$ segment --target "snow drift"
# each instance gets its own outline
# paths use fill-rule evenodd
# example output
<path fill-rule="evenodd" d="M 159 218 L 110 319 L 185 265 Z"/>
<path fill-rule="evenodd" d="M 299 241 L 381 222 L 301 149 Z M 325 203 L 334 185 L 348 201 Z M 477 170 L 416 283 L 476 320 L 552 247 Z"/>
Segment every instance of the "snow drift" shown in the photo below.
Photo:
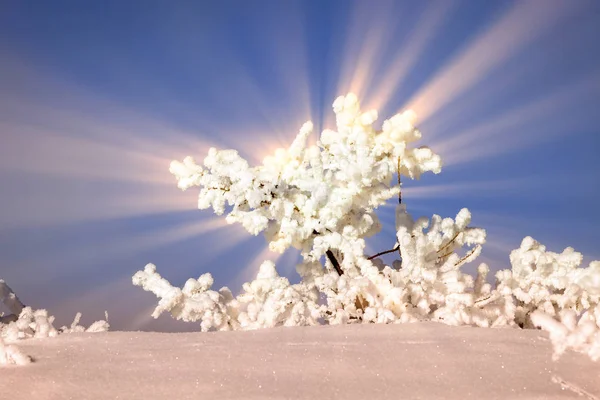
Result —
<path fill-rule="evenodd" d="M 544 331 L 509 328 L 485 329 L 449 326 L 431 322 L 391 325 L 380 324 L 277 328 L 244 332 L 180 333 L 114 332 L 90 334 L 81 333 L 23 341 L 20 346 L 36 361 L 25 368 L 11 366 L 0 369 L 1 398 L 15 400 L 53 400 L 74 398 L 84 400 L 125 399 L 129 400 L 198 399 L 339 399 L 352 400 L 375 399 L 546 399 L 600 399 L 600 366 L 582 354 L 567 352 L 555 363 L 551 358 L 551 345 Z"/>

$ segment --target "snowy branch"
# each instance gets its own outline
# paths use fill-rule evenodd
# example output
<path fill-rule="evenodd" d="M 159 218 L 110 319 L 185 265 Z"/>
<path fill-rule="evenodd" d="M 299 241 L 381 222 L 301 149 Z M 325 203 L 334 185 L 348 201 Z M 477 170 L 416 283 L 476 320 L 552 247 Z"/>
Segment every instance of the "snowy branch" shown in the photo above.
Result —
<path fill-rule="evenodd" d="M 171 163 L 170 169 L 182 190 L 199 187 L 198 208 L 211 209 L 230 223 L 239 222 L 250 234 L 264 233 L 272 251 L 282 252 L 291 246 L 300 249 L 303 260 L 295 267 L 302 280 L 294 286 L 278 274 L 273 263 L 264 261 L 254 281 L 244 284 L 242 293 L 235 298 L 229 289 L 212 290 L 213 279 L 209 273 L 187 281 L 183 288 L 174 287 L 157 273 L 152 263 L 134 275 L 132 283 L 155 294 L 160 300 L 152 316 L 166 312 L 183 321 L 200 321 L 202 330 L 254 329 L 276 326 L 353 323 L 383 323 L 431 320 L 453 325 L 471 325 L 483 327 L 507 326 L 548 329 L 558 355 L 569 347 L 598 359 L 600 275 L 600 262 L 594 262 L 587 268 L 580 268 L 582 256 L 570 247 L 560 254 L 545 251 L 545 247 L 528 237 L 510 254 L 511 269 L 497 272 L 495 287 L 486 281 L 490 268 L 485 264 L 478 265 L 476 277 L 463 272 L 462 268 L 478 258 L 487 237 L 483 229 L 469 226 L 472 214 L 466 209 L 461 209 L 454 219 L 435 216 L 413 220 L 401 197 L 401 176 L 416 180 L 425 172 L 441 172 L 441 158 L 426 147 L 413 147 L 422 134 L 414 127 L 415 113 L 406 111 L 383 122 L 382 130 L 374 130 L 377 111 L 362 112 L 355 94 L 338 97 L 333 104 L 337 130 L 323 130 L 316 145 L 306 146 L 313 127 L 311 122 L 305 123 L 288 149 L 279 149 L 261 165 L 252 168 L 235 150 L 210 149 L 201 166 L 190 157 Z M 369 257 L 365 256 L 365 238 L 376 234 L 382 227 L 374 210 L 396 195 L 399 203 L 396 210 L 396 240 L 392 248 Z M 387 267 L 379 256 L 397 251 L 401 258 Z"/>

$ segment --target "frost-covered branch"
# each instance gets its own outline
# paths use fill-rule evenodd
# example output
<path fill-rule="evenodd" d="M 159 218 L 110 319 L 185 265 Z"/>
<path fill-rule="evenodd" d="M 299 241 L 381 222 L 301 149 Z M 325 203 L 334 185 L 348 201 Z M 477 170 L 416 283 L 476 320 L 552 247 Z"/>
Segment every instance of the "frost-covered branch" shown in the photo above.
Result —
<path fill-rule="evenodd" d="M 580 268 L 581 255 L 570 248 L 559 254 L 546 251 L 545 247 L 528 236 L 510 256 L 511 269 L 497 272 L 495 287 L 486 281 L 490 268 L 485 264 L 479 264 L 475 277 L 465 273 L 462 267 L 477 260 L 487 237 L 483 229 L 470 226 L 471 214 L 467 209 L 460 210 L 454 219 L 435 216 L 413 220 L 401 196 L 401 176 L 416 180 L 425 172 L 441 172 L 441 159 L 427 147 L 413 147 L 422 134 L 414 127 L 415 114 L 409 110 L 384 121 L 381 131 L 374 129 L 377 111 L 361 112 L 356 95 L 338 97 L 333 105 L 337 130 L 323 130 L 316 145 L 307 146 L 307 138 L 312 132 L 312 122 L 305 123 L 288 149 L 279 149 L 261 165 L 252 168 L 235 150 L 210 149 L 201 166 L 188 156 L 182 162 L 173 161 L 170 168 L 182 190 L 199 186 L 198 208 L 211 208 L 230 223 L 238 222 L 251 234 L 264 233 L 271 250 L 282 252 L 291 246 L 301 250 L 302 262 L 295 267 L 302 280 L 294 286 L 278 274 L 273 263 L 267 261 L 262 264 L 256 279 L 243 285 L 242 293 L 235 297 L 228 288 L 212 290 L 213 278 L 209 273 L 187 281 L 183 288 L 174 287 L 158 273 L 152 263 L 134 275 L 132 282 L 160 298 L 154 317 L 166 312 L 183 321 L 199 321 L 202 330 L 255 329 L 276 326 L 353 323 L 392 323 L 431 320 L 453 325 L 471 325 L 483 327 L 510 326 L 517 328 L 543 328 L 549 331 L 558 355 L 569 347 L 598 359 L 600 262 L 594 262 L 587 268 Z M 388 251 L 365 257 L 365 239 L 382 229 L 374 210 L 396 195 L 399 203 L 396 210 L 396 240 Z M 400 258 L 387 267 L 379 256 L 399 251 Z"/>
<path fill-rule="evenodd" d="M 550 338 L 554 347 L 554 353 L 553 357 L 556 361 L 568 348 L 587 355 L 593 360 L 596 361 L 600 360 L 600 306 L 597 306 L 592 309 L 585 311 L 582 315 L 578 315 L 576 311 L 570 309 L 562 310 L 559 314 L 559 318 L 557 319 L 541 311 L 536 311 L 532 313 L 531 318 L 533 324 L 549 332 Z"/>
<path fill-rule="evenodd" d="M 178 179 L 178 186 L 183 189 L 200 186 L 198 207 L 202 209 L 211 207 L 219 215 L 228 211 L 226 221 L 241 223 L 251 234 L 265 233 L 271 250 L 281 252 L 291 246 L 301 249 L 308 258 L 316 259 L 326 254 L 340 276 L 347 268 L 354 268 L 353 264 L 342 261 L 350 256 L 339 242 L 352 242 L 376 233 L 381 225 L 373 210 L 400 192 L 400 186 L 391 185 L 394 174 L 415 178 L 428 171 L 440 172 L 441 162 L 439 157 L 426 147 L 409 147 L 422 136 L 413 126 L 414 113 L 406 112 L 387 119 L 379 133 L 372 127 L 377 118 L 377 111 L 361 112 L 356 96 L 351 94 L 337 98 L 333 105 L 337 123 L 337 131 L 324 130 L 317 145 L 307 146 L 307 138 L 312 132 L 312 123 L 306 122 L 288 149 L 278 149 L 273 156 L 266 157 L 263 165 L 252 167 L 233 150 L 210 150 L 201 167 L 189 156 L 181 162 L 173 161 L 170 170 Z M 341 251 L 341 259 L 328 255 L 329 250 Z"/>
<path fill-rule="evenodd" d="M 271 261 L 264 261 L 255 280 L 243 285 L 243 292 L 235 299 L 228 288 L 223 288 L 218 291 L 210 290 L 213 280 L 211 274 L 204 274 L 197 279 L 189 279 L 182 288 L 174 287 L 157 273 L 154 265 L 148 264 L 143 271 L 137 272 L 133 279 L 134 284 L 154 293 L 161 300 L 152 315 L 156 318 L 165 311 L 170 312 L 173 317 L 185 321 L 201 321 L 202 331 L 215 330 L 252 329 L 279 326 L 316 325 L 319 317 L 318 294 L 315 289 L 305 285 L 291 285 L 287 279 L 279 276 L 276 271 L 275 266 Z"/>

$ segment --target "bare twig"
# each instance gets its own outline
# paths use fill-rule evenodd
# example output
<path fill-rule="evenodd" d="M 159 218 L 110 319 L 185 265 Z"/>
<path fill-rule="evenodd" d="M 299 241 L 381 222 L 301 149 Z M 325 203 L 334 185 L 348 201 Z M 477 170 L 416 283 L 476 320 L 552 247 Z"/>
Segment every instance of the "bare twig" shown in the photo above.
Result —
<path fill-rule="evenodd" d="M 497 300 L 500 297 L 496 294 L 489 294 L 475 301 L 474 304 L 475 307 L 483 307 Z"/>
<path fill-rule="evenodd" d="M 439 249 L 438 248 L 437 253 L 439 253 L 441 252 L 448 247 L 456 240 L 458 236 L 461 232 L 457 232 L 451 240 Z M 451 254 L 450 252 L 449 254 Z"/>
<path fill-rule="evenodd" d="M 475 253 L 480 246 L 477 246 L 472 249 L 455 264 L 455 266 L 458 266 L 462 264 L 470 257 Z"/>
<path fill-rule="evenodd" d="M 399 250 L 399 244 L 395 244 L 397 245 L 392 249 L 386 250 L 369 257 L 366 259 L 370 260 L 374 259 L 385 254 L 387 254 L 397 251 L 395 250 Z"/>
<path fill-rule="evenodd" d="M 473 248 L 466 254 L 455 263 L 455 266 L 458 266 L 465 262 L 465 261 L 475 253 L 480 246 L 477 246 Z M 452 251 L 448 252 L 442 256 L 438 256 L 437 262 L 439 262 L 454 253 L 455 252 Z"/>
<path fill-rule="evenodd" d="M 444 259 L 454 253 L 454 251 L 450 251 L 444 254 L 445 255 L 438 256 L 438 262 Z"/>

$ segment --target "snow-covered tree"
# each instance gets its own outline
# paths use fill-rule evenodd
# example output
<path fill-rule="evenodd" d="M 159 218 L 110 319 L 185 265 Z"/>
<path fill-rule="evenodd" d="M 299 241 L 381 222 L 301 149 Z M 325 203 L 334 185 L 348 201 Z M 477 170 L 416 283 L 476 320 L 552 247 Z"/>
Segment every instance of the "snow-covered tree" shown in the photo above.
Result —
<path fill-rule="evenodd" d="M 307 138 L 312 132 L 312 123 L 306 122 L 288 149 L 279 149 L 259 166 L 252 167 L 234 150 L 210 149 L 201 166 L 190 157 L 172 162 L 170 169 L 182 191 L 197 186 L 200 190 L 198 205 L 200 209 L 211 208 L 230 223 L 239 222 L 250 234 L 264 233 L 272 251 L 282 252 L 291 246 L 301 251 L 302 261 L 296 268 L 302 282 L 293 285 L 278 274 L 272 261 L 264 261 L 254 281 L 244 284 L 242 293 L 235 297 L 227 287 L 212 291 L 213 280 L 210 274 L 187 280 L 183 288 L 174 287 L 157 273 L 153 264 L 134 274 L 133 283 L 156 294 L 160 299 L 154 318 L 166 311 L 183 321 L 200 321 L 202 330 L 254 329 L 277 326 L 353 323 L 392 323 L 430 320 L 456 325 L 535 327 L 551 328 L 558 353 L 568 346 L 598 359 L 600 263 L 595 261 L 587 268 L 579 268 L 582 256 L 569 247 L 561 254 L 546 252 L 544 247 L 529 237 L 511 255 L 512 269 L 498 272 L 495 287 L 486 282 L 489 266 L 480 264 L 475 278 L 460 269 L 477 258 L 485 241 L 485 230 L 469 226 L 472 214 L 463 208 L 454 219 L 436 216 L 414 220 L 401 200 L 401 177 L 417 179 L 425 172 L 441 172 L 441 158 L 427 147 L 414 147 L 422 134 L 414 127 L 415 113 L 406 111 L 383 122 L 381 131 L 374 129 L 377 111 L 361 112 L 356 95 L 338 97 L 333 105 L 338 130 L 323 130 L 316 145 L 307 146 Z M 374 210 L 396 196 L 400 199 L 396 212 L 396 242 L 390 245 L 401 257 L 387 267 L 378 256 L 365 256 L 365 239 L 382 229 Z"/>

